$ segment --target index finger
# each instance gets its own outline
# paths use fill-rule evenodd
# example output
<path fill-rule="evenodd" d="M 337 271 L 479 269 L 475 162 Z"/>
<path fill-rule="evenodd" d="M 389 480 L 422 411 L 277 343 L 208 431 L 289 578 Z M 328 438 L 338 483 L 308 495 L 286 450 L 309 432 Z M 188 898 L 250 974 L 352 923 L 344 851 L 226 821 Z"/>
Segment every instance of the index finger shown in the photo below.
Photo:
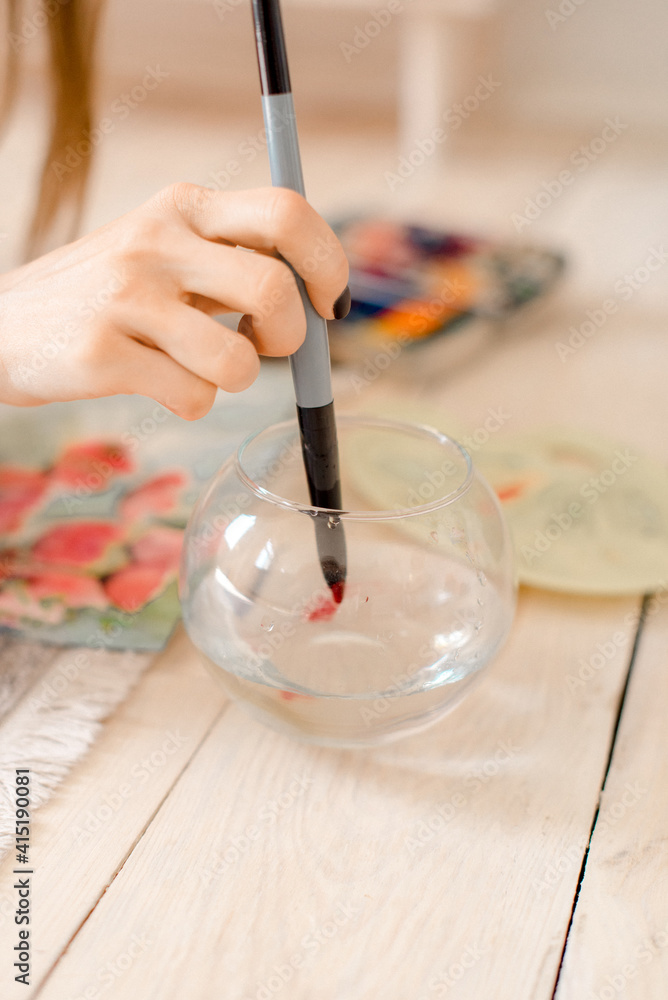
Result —
<path fill-rule="evenodd" d="M 178 211 L 196 234 L 208 240 L 228 243 L 266 252 L 276 252 L 289 262 L 304 280 L 311 301 L 318 312 L 328 320 L 334 317 L 334 303 L 345 290 L 348 279 L 348 263 L 339 240 L 329 226 L 301 195 L 286 188 L 261 188 L 235 192 L 220 192 L 190 184 L 176 184 L 157 195 L 161 202 Z"/>

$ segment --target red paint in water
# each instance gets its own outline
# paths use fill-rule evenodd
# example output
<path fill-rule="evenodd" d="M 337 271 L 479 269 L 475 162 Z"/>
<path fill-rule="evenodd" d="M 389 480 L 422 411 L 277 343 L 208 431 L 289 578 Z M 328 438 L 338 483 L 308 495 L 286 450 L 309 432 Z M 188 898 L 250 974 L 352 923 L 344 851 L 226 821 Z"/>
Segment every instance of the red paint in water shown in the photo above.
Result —
<path fill-rule="evenodd" d="M 332 592 L 333 599 L 336 604 L 340 604 L 342 601 L 344 593 L 344 582 L 340 581 L 334 583 L 329 586 Z"/>
<path fill-rule="evenodd" d="M 326 598 L 322 598 L 316 605 L 307 615 L 307 620 L 311 622 L 328 621 L 332 618 L 336 611 L 336 604 Z"/>

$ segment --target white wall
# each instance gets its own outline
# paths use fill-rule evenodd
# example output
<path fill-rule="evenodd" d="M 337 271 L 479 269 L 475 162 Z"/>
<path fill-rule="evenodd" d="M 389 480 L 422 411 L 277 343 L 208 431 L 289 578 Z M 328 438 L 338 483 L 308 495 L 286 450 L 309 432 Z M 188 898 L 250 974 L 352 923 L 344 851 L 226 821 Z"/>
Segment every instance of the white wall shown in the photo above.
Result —
<path fill-rule="evenodd" d="M 110 0 L 100 47 L 100 63 L 106 77 L 104 92 L 107 98 L 140 73 L 144 65 L 159 63 L 172 74 L 159 95 L 166 100 L 190 102 L 208 109 L 219 106 L 222 115 L 254 109 L 260 114 L 259 81 L 249 0 L 156 0 Z M 344 119 L 349 114 L 391 115 L 395 104 L 395 74 L 397 41 L 394 24 L 380 34 L 359 57 L 347 64 L 339 44 L 353 38 L 356 21 L 363 21 L 359 11 L 297 4 L 284 0 L 284 17 L 296 104 L 305 112 L 333 113 Z"/>
<path fill-rule="evenodd" d="M 628 123 L 665 129 L 668 125 L 668 0 L 496 0 L 496 12 L 480 27 L 460 22 L 457 31 L 457 77 L 462 98 L 478 73 L 494 72 L 503 84 L 494 100 L 493 116 L 552 126 L 565 122 L 594 128 L 608 115 L 618 115 Z M 171 74 L 151 101 L 183 105 L 190 114 L 220 109 L 221 119 L 234 113 L 259 113 L 258 80 L 249 0 L 108 0 L 100 42 L 100 111 L 124 89 L 140 80 L 146 66 L 160 65 Z M 409 7 L 414 10 L 432 0 L 403 0 L 404 8 L 365 47 L 346 59 L 341 46 L 354 40 L 356 29 L 385 8 L 388 0 L 283 0 L 295 97 L 300 116 L 392 119 L 396 111 L 398 53 Z M 25 48 L 31 63 L 42 49 L 38 38 Z"/>
<path fill-rule="evenodd" d="M 566 121 L 591 125 L 607 115 L 618 115 L 630 123 L 665 128 L 668 124 L 668 3 L 664 0 L 505 0 L 499 23 L 499 71 L 505 82 L 504 105 L 508 112 L 532 121 Z"/>

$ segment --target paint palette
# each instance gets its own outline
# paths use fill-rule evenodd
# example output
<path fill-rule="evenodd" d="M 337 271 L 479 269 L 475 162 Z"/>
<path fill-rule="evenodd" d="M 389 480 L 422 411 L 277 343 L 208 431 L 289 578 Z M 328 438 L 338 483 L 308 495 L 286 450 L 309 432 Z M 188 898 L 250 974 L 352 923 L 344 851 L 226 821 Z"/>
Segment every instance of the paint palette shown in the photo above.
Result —
<path fill-rule="evenodd" d="M 557 253 L 536 247 L 506 244 L 380 218 L 357 218 L 334 227 L 350 261 L 351 311 L 345 320 L 330 324 L 330 344 L 333 361 L 354 361 L 367 355 L 370 347 L 391 343 L 404 346 L 420 343 L 439 333 L 455 331 L 475 318 L 502 319 L 510 315 L 520 306 L 543 295 L 552 287 L 564 267 L 564 258 Z"/>

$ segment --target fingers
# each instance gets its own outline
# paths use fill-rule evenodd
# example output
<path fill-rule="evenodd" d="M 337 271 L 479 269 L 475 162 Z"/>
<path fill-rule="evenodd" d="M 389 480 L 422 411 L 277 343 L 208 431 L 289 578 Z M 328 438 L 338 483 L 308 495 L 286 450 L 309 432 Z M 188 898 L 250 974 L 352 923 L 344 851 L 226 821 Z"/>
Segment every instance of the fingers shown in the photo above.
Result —
<path fill-rule="evenodd" d="M 105 364 L 100 364 L 98 359 L 92 358 L 90 363 L 85 362 L 83 370 L 89 372 L 88 386 L 92 397 L 112 396 L 119 393 L 143 395 L 154 399 L 176 414 L 187 420 L 197 420 L 208 413 L 216 397 L 217 386 L 182 366 L 161 350 L 149 347 L 125 336 L 119 336 L 105 346 Z"/>
<path fill-rule="evenodd" d="M 307 324 L 294 271 L 303 277 L 313 305 L 323 317 L 331 318 L 347 284 L 348 266 L 341 245 L 329 227 L 302 197 L 288 190 L 271 188 L 242 192 L 217 192 L 183 183 L 167 189 L 129 214 L 23 267 L 2 289 L 3 324 L 7 330 L 0 357 L 0 397 L 21 404 L 129 393 L 148 395 L 189 420 L 209 412 L 218 387 L 233 393 L 250 386 L 259 371 L 258 352 L 269 355 L 291 354 L 302 344 Z M 230 331 L 210 318 L 215 312 L 226 310 L 242 313 L 241 332 Z"/>
<path fill-rule="evenodd" d="M 171 357 L 178 366 L 203 380 L 228 392 L 235 393 L 248 388 L 259 374 L 260 361 L 253 343 L 246 337 L 225 327 L 208 316 L 182 303 L 173 303 L 163 307 L 146 310 L 140 318 L 135 315 L 136 330 L 134 336 L 150 343 L 163 352 Z"/>
<path fill-rule="evenodd" d="M 286 259 L 304 279 L 309 296 L 316 310 L 325 318 L 334 318 L 334 304 L 344 291 L 348 280 L 348 264 L 340 242 L 328 225 L 300 195 L 285 188 L 265 188 L 236 192 L 222 192 L 187 184 L 176 184 L 155 196 L 163 208 L 176 209 L 196 234 L 208 241 L 224 242 L 267 252 L 276 252 Z"/>
<path fill-rule="evenodd" d="M 189 234 L 181 244 L 183 262 L 180 268 L 180 279 L 194 302 L 217 300 L 223 309 L 249 315 L 251 319 L 247 330 L 258 352 L 268 356 L 283 356 L 293 353 L 302 344 L 306 330 L 306 319 L 300 294 L 292 271 L 283 261 L 263 253 L 252 253 L 239 248 L 211 243 Z"/>

